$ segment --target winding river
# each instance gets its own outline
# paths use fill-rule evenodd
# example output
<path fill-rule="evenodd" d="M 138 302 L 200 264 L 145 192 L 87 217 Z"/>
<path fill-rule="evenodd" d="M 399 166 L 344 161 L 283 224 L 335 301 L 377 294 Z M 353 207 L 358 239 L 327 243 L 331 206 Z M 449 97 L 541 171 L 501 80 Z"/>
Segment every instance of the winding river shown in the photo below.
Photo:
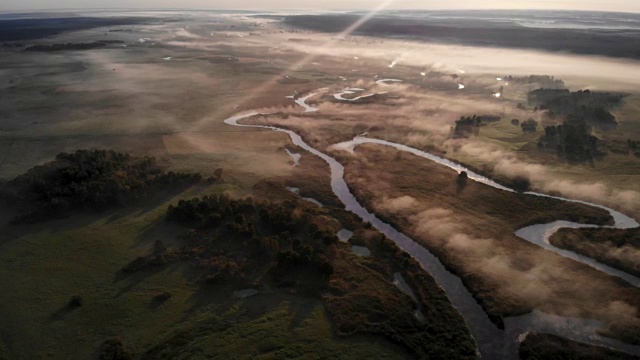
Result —
<path fill-rule="evenodd" d="M 301 97 L 295 100 L 295 103 L 305 108 L 304 112 L 308 113 L 312 112 L 316 112 L 319 110 L 318 109 L 307 104 L 306 103 L 307 100 L 314 96 L 318 94 L 319 93 L 311 93 L 304 97 Z"/>
<path fill-rule="evenodd" d="M 364 91 L 364 89 L 354 88 L 346 88 L 346 89 L 339 93 L 334 94 L 333 96 L 336 100 L 340 101 L 351 102 L 356 102 L 362 99 L 373 97 L 373 96 L 386 94 L 388 92 L 374 93 L 360 96 L 353 98 L 345 98 L 344 95 L 352 95 L 356 93 L 356 92 L 360 92 Z"/>
<path fill-rule="evenodd" d="M 475 339 L 481 356 L 486 359 L 518 359 L 518 342 L 522 334 L 531 331 L 541 331 L 596 345 L 602 345 L 633 354 L 640 355 L 640 347 L 625 344 L 615 340 L 599 336 L 597 331 L 603 328 L 604 324 L 596 320 L 565 318 L 536 311 L 523 316 L 505 319 L 505 330 L 500 329 L 492 323 L 486 313 L 463 284 L 460 278 L 448 271 L 432 253 L 390 225 L 380 220 L 361 205 L 350 191 L 344 177 L 345 169 L 339 162 L 309 145 L 297 134 L 293 131 L 272 126 L 239 124 L 239 121 L 258 115 L 267 115 L 255 111 L 237 115 L 225 120 L 226 124 L 240 127 L 268 129 L 288 134 L 294 144 L 322 159 L 330 166 L 332 190 L 345 206 L 346 210 L 355 214 L 392 240 L 402 249 L 415 258 L 430 274 L 443 289 L 452 303 L 462 315 Z M 400 144 L 362 137 L 358 137 L 349 142 L 337 145 L 338 148 L 353 151 L 357 145 L 370 143 L 388 146 L 431 160 L 458 171 L 466 171 L 471 179 L 504 191 L 514 191 L 449 160 Z M 558 222 L 530 230 L 520 230 L 518 235 L 536 244 L 545 243 L 551 246 L 549 250 L 565 255 L 539 237 L 541 233 L 548 238 L 548 232 L 558 228 Z M 616 228 L 627 228 L 639 226 L 636 221 L 616 211 L 594 204 L 589 204 L 608 210 L 614 218 Z M 586 203 L 580 201 L 558 198 L 567 201 Z M 536 196 L 548 196 L 543 194 L 527 193 Z M 586 226 L 578 224 L 570 224 L 577 226 Z"/>
<path fill-rule="evenodd" d="M 637 287 L 640 287 L 640 278 L 599 262 L 591 258 L 566 250 L 558 248 L 549 243 L 549 238 L 561 228 L 597 228 L 597 225 L 588 225 L 565 221 L 557 221 L 549 224 L 542 224 L 530 226 L 516 231 L 516 236 L 563 256 L 581 262 L 605 273 L 622 279 Z M 430 160 L 459 172 L 465 171 L 470 179 L 504 191 L 515 192 L 515 190 L 510 189 L 484 176 L 478 174 L 461 165 L 429 153 L 404 145 L 383 140 L 357 137 L 351 141 L 335 145 L 336 148 L 354 152 L 357 146 L 363 144 L 375 144 L 387 146 Z M 534 192 L 527 192 L 523 195 L 545 197 L 565 201 L 583 204 L 603 209 L 609 211 L 614 220 L 615 224 L 606 228 L 626 229 L 640 227 L 637 221 L 617 211 L 600 205 L 582 201 L 556 197 Z"/>
<path fill-rule="evenodd" d="M 385 86 L 389 86 L 391 82 L 392 83 L 398 83 L 403 82 L 403 80 L 397 79 L 379 79 L 381 80 L 377 80 L 376 83 L 378 85 Z"/>

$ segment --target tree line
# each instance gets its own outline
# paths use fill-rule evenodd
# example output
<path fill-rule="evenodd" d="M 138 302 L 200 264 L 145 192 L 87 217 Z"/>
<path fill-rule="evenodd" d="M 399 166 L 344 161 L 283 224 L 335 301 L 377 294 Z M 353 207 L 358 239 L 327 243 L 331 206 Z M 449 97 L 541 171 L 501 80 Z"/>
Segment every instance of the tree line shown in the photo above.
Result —
<path fill-rule="evenodd" d="M 33 168 L 1 186 L 1 196 L 15 206 L 17 213 L 14 222 L 38 221 L 66 216 L 75 211 L 85 210 L 98 211 L 117 206 L 123 206 L 142 199 L 159 190 L 177 190 L 202 181 L 202 175 L 198 173 L 187 173 L 165 172 L 152 157 L 137 158 L 110 150 L 79 150 L 73 153 L 62 153 L 56 156 L 54 161 Z"/>
<path fill-rule="evenodd" d="M 614 108 L 622 104 L 625 95 L 605 92 L 593 92 L 589 90 L 581 90 L 574 92 L 564 89 L 549 89 L 544 88 L 531 91 L 528 95 L 529 105 L 536 106 L 536 110 L 546 111 L 549 118 L 553 119 L 558 116 L 562 116 L 569 120 L 583 120 L 591 125 L 605 128 L 617 126 L 617 121 L 615 117 L 611 112 Z"/>
<path fill-rule="evenodd" d="M 224 194 L 179 201 L 176 205 L 169 205 L 167 212 L 167 221 L 177 223 L 191 229 L 185 234 L 185 239 L 200 250 L 195 256 L 196 260 L 207 273 L 204 276 L 208 283 L 240 276 L 249 268 L 270 265 L 273 278 L 279 286 L 297 286 L 310 280 L 317 285 L 317 281 L 325 282 L 334 270 L 330 257 L 332 252 L 330 248 L 339 242 L 337 236 L 312 221 L 316 214 L 314 209 L 302 206 L 296 201 L 286 201 L 279 203 L 264 201 L 255 201 L 251 198 L 234 199 Z"/>

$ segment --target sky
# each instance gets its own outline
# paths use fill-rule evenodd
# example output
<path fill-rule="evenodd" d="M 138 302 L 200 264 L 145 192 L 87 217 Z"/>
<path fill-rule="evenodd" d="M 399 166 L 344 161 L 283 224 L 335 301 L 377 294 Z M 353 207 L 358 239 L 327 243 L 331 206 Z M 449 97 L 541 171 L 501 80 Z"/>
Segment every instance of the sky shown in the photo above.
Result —
<path fill-rule="evenodd" d="M 379 4 L 375 1 L 384 2 L 380 0 L 176 0 L 111 0 L 107 2 L 100 0 L 0 0 L 0 11 L 33 10 L 53 9 L 124 8 L 165 9 L 169 8 L 192 9 L 287 10 L 316 10 L 369 9 Z M 436 10 L 449 9 L 554 9 L 611 11 L 632 12 L 640 13 L 640 0 L 611 0 L 605 1 L 583 0 L 487 0 L 483 1 L 477 0 L 394 0 L 388 8 L 395 9 L 432 9 Z"/>

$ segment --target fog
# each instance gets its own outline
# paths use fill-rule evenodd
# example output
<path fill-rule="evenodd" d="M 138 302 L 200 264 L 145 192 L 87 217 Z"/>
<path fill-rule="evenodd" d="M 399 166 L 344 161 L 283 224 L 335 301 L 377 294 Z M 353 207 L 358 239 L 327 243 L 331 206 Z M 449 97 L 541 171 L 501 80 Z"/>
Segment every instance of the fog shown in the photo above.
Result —
<path fill-rule="evenodd" d="M 640 84 L 640 74 L 637 70 L 640 65 L 638 61 L 611 58 L 596 56 L 559 54 L 540 51 L 451 45 L 386 40 L 381 44 L 369 44 L 365 46 L 359 46 L 350 41 L 339 42 L 331 46 L 331 55 L 347 59 L 356 56 L 360 58 L 385 59 L 390 63 L 396 61 L 394 68 L 402 65 L 427 68 L 444 73 L 456 74 L 462 71 L 467 75 L 523 75 L 540 74 L 549 75 L 564 79 L 572 87 L 581 88 L 618 90 L 623 91 L 636 89 Z M 325 49 L 301 44 L 292 44 L 293 47 L 301 51 L 313 53 L 319 56 L 324 54 Z M 416 72 L 416 79 L 421 75 Z M 363 37 L 362 42 L 367 42 Z"/>
<path fill-rule="evenodd" d="M 491 168 L 497 173 L 510 177 L 523 176 L 531 180 L 536 188 L 545 193 L 558 193 L 568 198 L 584 200 L 619 209 L 635 217 L 640 217 L 640 192 L 631 190 L 625 190 L 611 189 L 601 182 L 587 181 L 576 181 L 563 179 L 548 166 L 526 162 L 518 159 L 514 153 L 503 150 L 498 146 L 475 141 L 466 142 L 462 145 L 456 144 L 456 141 L 448 141 L 447 146 L 462 154 L 479 160 Z"/>
<path fill-rule="evenodd" d="M 577 317 L 585 316 L 585 312 L 597 315 L 600 319 L 618 324 L 635 321 L 638 309 L 626 302 L 617 299 L 614 295 L 598 291 L 610 286 L 598 279 L 590 278 L 583 273 L 567 267 L 563 258 L 551 255 L 545 250 L 525 247 L 526 253 L 515 254 L 509 246 L 509 241 L 476 236 L 465 215 L 457 214 L 452 210 L 431 206 L 428 201 L 422 201 L 410 196 L 402 196 L 394 198 L 384 197 L 375 206 L 380 211 L 409 218 L 412 225 L 412 233 L 434 246 L 446 249 L 466 271 L 475 274 L 482 274 L 506 303 L 515 302 L 561 314 L 564 316 Z M 565 297 L 565 293 L 571 293 L 575 296 Z"/>

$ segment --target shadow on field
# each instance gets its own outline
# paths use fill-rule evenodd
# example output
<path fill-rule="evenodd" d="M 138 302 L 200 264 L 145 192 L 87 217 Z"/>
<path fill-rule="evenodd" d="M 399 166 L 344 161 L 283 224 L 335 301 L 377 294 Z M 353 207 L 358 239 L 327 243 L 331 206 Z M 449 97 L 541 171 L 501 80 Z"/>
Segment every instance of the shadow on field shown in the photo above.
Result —
<path fill-rule="evenodd" d="M 97 223 L 112 224 L 116 222 L 132 216 L 139 217 L 149 214 L 183 193 L 187 193 L 196 188 L 192 188 L 182 189 L 167 193 L 153 195 L 143 201 L 138 202 L 102 211 L 81 210 L 72 213 L 67 216 L 36 222 L 29 222 L 14 224 L 10 223 L 16 214 L 15 208 L 4 202 L 0 202 L 0 245 L 10 241 L 18 239 L 26 235 L 44 232 L 51 234 L 78 229 Z M 136 241 L 132 247 L 139 246 L 146 239 L 147 239 L 144 232 Z M 155 232 L 155 234 L 161 234 L 164 229 Z M 149 228 L 155 228 L 154 224 Z"/>
<path fill-rule="evenodd" d="M 0 207 L 0 213 L 5 212 L 10 216 L 0 218 L 0 245 L 15 240 L 19 239 L 25 235 L 41 233 L 53 234 L 82 228 L 105 219 L 110 219 L 113 215 L 109 216 L 104 212 L 91 214 L 83 213 L 77 213 L 67 217 L 48 220 L 40 222 L 36 222 L 13 224 L 9 223 L 13 217 L 14 212 L 12 208 Z M 132 212 L 131 210 L 121 210 L 118 212 L 126 213 L 125 215 Z"/>
<path fill-rule="evenodd" d="M 174 263 L 165 265 L 149 266 L 134 272 L 129 272 L 119 271 L 116 275 L 113 283 L 117 285 L 124 285 L 113 298 L 117 298 L 133 290 L 147 279 L 159 273 L 164 272 L 167 276 L 170 274 L 181 271 L 183 276 L 189 277 L 188 271 L 190 266 L 188 263 Z"/>
<path fill-rule="evenodd" d="M 302 327 L 305 322 L 319 306 L 324 306 L 321 299 L 311 296 L 307 296 L 292 292 L 287 289 L 273 289 L 263 286 L 256 287 L 261 291 L 254 296 L 242 299 L 234 297 L 233 292 L 241 287 L 237 284 L 227 283 L 228 284 L 210 285 L 204 284 L 189 298 L 190 307 L 184 314 L 183 321 L 188 319 L 204 310 L 211 311 L 221 315 L 226 313 L 235 306 L 239 306 L 242 313 L 250 319 L 258 319 L 285 305 L 289 308 L 289 312 L 292 316 L 288 326 L 289 330 Z"/>
<path fill-rule="evenodd" d="M 64 320 L 65 317 L 76 310 L 78 308 L 70 306 L 69 304 L 65 304 L 65 305 L 55 312 L 49 317 L 49 322 L 55 322 Z"/>
<path fill-rule="evenodd" d="M 293 311 L 294 311 L 294 315 L 289 325 L 289 329 L 294 329 L 302 326 L 303 322 L 312 314 L 314 310 L 319 304 L 315 299 L 308 299 L 311 301 L 299 301 L 293 302 L 290 306 Z"/>
<path fill-rule="evenodd" d="M 160 220 L 149 225 L 135 238 L 130 247 L 132 250 L 144 245 L 150 244 L 157 240 L 159 240 L 167 246 L 178 246 L 181 244 L 180 237 L 185 234 L 188 230 L 186 227 L 173 223 L 167 222 L 163 216 Z"/>

